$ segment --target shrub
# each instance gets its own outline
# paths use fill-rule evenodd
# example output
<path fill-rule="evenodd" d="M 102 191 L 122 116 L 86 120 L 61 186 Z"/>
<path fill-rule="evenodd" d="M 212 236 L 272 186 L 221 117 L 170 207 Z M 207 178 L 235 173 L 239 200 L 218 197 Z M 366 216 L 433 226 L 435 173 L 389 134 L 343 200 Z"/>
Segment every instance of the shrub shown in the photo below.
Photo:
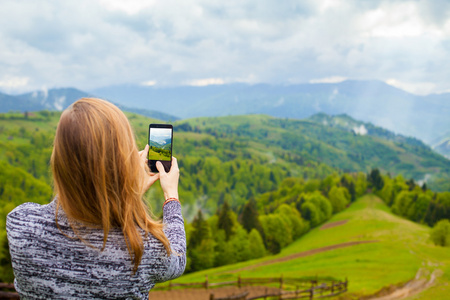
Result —
<path fill-rule="evenodd" d="M 433 228 L 430 234 L 430 237 L 434 244 L 441 246 L 450 246 L 450 222 L 447 218 L 443 220 L 439 221 Z"/>

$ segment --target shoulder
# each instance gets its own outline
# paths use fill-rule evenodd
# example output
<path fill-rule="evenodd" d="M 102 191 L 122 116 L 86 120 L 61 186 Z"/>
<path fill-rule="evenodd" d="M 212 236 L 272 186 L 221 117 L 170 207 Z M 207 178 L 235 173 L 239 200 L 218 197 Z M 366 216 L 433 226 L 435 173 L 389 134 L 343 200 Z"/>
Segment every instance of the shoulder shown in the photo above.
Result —
<path fill-rule="evenodd" d="M 33 212 L 37 210 L 42 206 L 36 203 L 29 202 L 20 205 L 15 208 L 8 214 L 7 218 L 13 218 L 20 217 L 20 216 L 28 214 L 29 212 Z"/>
<path fill-rule="evenodd" d="M 36 203 L 25 203 L 17 207 L 10 212 L 7 216 L 6 225 L 7 229 L 18 226 L 32 223 L 40 219 L 48 218 L 49 215 L 52 214 L 52 209 L 54 205 L 54 201 L 49 204 L 45 205 L 41 205 Z"/>
<path fill-rule="evenodd" d="M 41 215 L 47 210 L 52 203 L 46 205 L 42 205 L 35 203 L 29 202 L 20 205 L 15 208 L 7 215 L 7 219 L 11 219 L 26 218 L 35 215 Z"/>

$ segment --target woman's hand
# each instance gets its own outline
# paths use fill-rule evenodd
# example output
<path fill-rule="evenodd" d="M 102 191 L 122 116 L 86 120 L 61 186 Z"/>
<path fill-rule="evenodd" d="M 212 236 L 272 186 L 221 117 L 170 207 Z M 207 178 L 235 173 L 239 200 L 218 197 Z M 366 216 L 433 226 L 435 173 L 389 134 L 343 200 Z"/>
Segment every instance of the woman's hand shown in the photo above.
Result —
<path fill-rule="evenodd" d="M 151 185 L 157 181 L 160 177 L 160 173 L 153 173 L 149 172 L 148 164 L 148 160 L 147 158 L 149 149 L 149 145 L 146 145 L 144 149 L 145 150 L 140 151 L 139 153 L 141 160 L 144 165 L 144 169 L 146 170 L 146 175 L 144 179 L 144 193 L 149 189 Z"/>
<path fill-rule="evenodd" d="M 179 174 L 179 170 L 177 160 L 175 157 L 172 157 L 172 163 L 170 171 L 166 174 L 164 167 L 160 161 L 156 161 L 156 168 L 158 169 L 159 173 L 160 182 L 162 189 L 164 193 L 165 199 L 174 198 L 178 199 L 178 188 Z"/>

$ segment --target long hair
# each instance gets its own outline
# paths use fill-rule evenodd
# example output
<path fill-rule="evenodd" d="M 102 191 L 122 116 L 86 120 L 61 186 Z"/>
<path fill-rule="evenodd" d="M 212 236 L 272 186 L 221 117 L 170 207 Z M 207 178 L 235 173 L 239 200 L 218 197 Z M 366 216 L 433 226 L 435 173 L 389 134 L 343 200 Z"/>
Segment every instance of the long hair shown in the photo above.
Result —
<path fill-rule="evenodd" d="M 114 227 L 121 228 L 131 258 L 134 264 L 133 272 L 136 272 L 144 252 L 143 235 L 140 229 L 144 230 L 146 237 L 149 232 L 162 243 L 167 251 L 167 256 L 171 254 L 169 241 L 163 231 L 163 225 L 159 222 L 152 220 L 150 213 L 143 201 L 145 172 L 148 171 L 142 162 L 138 152 L 133 132 L 126 116 L 114 105 L 106 101 L 93 98 L 82 98 L 65 110 L 61 116 L 56 132 L 51 162 L 55 192 L 57 196 L 56 223 L 59 206 L 63 209 L 68 219 L 103 229 L 103 245 L 100 251 L 104 250 L 110 229 Z M 73 221 L 70 225 L 79 238 L 83 240 L 78 234 Z"/>

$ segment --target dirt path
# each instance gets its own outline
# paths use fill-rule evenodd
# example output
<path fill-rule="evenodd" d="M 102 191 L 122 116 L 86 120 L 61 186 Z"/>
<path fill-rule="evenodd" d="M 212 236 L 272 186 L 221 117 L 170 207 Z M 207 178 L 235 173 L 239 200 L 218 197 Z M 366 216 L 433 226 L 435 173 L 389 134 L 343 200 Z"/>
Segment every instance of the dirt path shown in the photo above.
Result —
<path fill-rule="evenodd" d="M 256 268 L 267 265 L 283 262 L 302 257 L 304 257 L 331 250 L 342 248 L 353 246 L 361 244 L 372 243 L 378 242 L 378 240 L 368 240 L 366 241 L 355 241 L 342 243 L 323 247 L 296 253 L 283 257 L 278 258 L 266 261 L 260 263 L 245 267 L 237 269 L 226 273 L 236 273 L 241 271 L 248 270 Z"/>
<path fill-rule="evenodd" d="M 342 225 L 348 222 L 348 220 L 339 220 L 341 221 L 337 221 L 325 224 L 324 225 L 320 227 L 320 230 L 328 229 L 334 227 Z"/>
<path fill-rule="evenodd" d="M 247 297 L 252 297 L 269 293 L 274 293 L 274 294 L 279 292 L 278 288 L 259 286 L 247 286 L 242 288 L 234 287 L 228 287 L 209 289 L 187 289 L 167 291 L 151 291 L 149 294 L 149 299 L 152 300 L 210 300 L 210 294 L 214 294 L 215 297 L 225 297 L 240 294 L 247 291 L 250 293 Z"/>
<path fill-rule="evenodd" d="M 396 288 L 392 287 L 385 288 L 378 292 L 374 297 L 367 298 L 365 299 L 372 300 L 397 300 L 412 296 L 419 293 L 424 290 L 430 287 L 434 282 L 436 278 L 441 275 L 442 271 L 438 269 L 434 270 L 431 274 L 428 280 L 424 276 L 425 269 L 419 269 L 414 279 L 407 282 L 404 286 Z"/>

